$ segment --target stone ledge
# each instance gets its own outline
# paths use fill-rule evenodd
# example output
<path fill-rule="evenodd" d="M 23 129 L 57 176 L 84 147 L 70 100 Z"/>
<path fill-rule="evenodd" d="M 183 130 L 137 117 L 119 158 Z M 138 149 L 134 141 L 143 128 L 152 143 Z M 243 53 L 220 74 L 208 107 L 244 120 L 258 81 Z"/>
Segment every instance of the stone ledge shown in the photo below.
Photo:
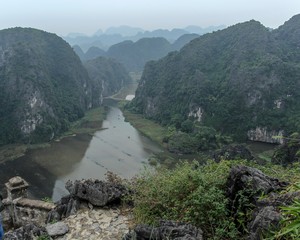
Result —
<path fill-rule="evenodd" d="M 55 205 L 52 203 L 46 202 L 39 200 L 35 200 L 24 198 L 22 198 L 18 200 L 17 199 L 16 204 L 17 206 L 33 208 L 38 209 L 49 211 L 53 209 L 54 209 Z"/>

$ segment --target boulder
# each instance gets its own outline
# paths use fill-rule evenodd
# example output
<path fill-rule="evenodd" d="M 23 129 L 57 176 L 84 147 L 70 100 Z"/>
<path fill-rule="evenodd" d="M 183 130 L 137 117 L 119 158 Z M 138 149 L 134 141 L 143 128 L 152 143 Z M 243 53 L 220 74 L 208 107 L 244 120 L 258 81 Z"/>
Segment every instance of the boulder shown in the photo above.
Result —
<path fill-rule="evenodd" d="M 74 197 L 83 200 L 87 201 L 95 206 L 102 207 L 109 204 L 116 203 L 120 203 L 122 197 L 128 193 L 128 191 L 123 185 L 115 183 L 102 181 L 98 180 L 85 180 L 81 181 L 77 180 L 74 182 L 68 181 L 66 184 L 66 188 L 70 193 Z"/>
<path fill-rule="evenodd" d="M 46 227 L 47 232 L 49 236 L 54 237 L 60 236 L 64 235 L 69 232 L 69 228 L 68 225 L 62 222 L 57 222 L 53 224 L 48 224 Z"/>
<path fill-rule="evenodd" d="M 202 234 L 203 234 L 202 230 L 197 228 L 191 224 L 172 222 L 174 221 L 161 221 L 159 226 L 156 227 L 148 225 L 141 224 L 136 226 L 134 230 L 124 236 L 122 240 L 151 240 L 149 239 L 163 240 L 167 239 L 174 240 L 203 240 Z"/>

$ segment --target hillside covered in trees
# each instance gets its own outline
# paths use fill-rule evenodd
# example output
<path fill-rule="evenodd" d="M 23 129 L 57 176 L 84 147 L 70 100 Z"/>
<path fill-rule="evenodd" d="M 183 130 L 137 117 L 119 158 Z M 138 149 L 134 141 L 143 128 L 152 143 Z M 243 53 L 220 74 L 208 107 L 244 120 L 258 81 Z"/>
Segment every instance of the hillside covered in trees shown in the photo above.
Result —
<path fill-rule="evenodd" d="M 300 98 L 300 50 L 299 46 L 300 32 L 300 15 L 296 15 L 276 30 L 270 30 L 258 22 L 253 20 L 235 25 L 213 33 L 207 34 L 193 40 L 178 52 L 173 52 L 164 58 L 157 61 L 148 62 L 145 69 L 134 99 L 130 106 L 131 109 L 165 125 L 174 125 L 178 129 L 193 131 L 192 127 L 188 130 L 180 123 L 185 122 L 211 127 L 222 133 L 231 135 L 238 139 L 245 139 L 251 131 L 255 135 L 257 129 L 268 132 L 279 133 L 283 130 L 288 133 L 300 130 L 300 108 L 299 104 Z"/>
<path fill-rule="evenodd" d="M 101 102 L 96 100 L 102 96 L 102 91 L 112 92 L 112 89 L 108 83 L 103 85 L 96 79 L 91 80 L 86 70 L 82 64 L 79 58 L 71 47 L 62 39 L 56 35 L 30 28 L 13 28 L 0 31 L 0 129 L 0 145 L 17 142 L 34 142 L 47 141 L 51 139 L 56 135 L 67 130 L 71 122 L 83 116 L 86 110 L 94 106 L 98 106 Z M 114 79 L 113 87 L 113 91 L 121 87 L 122 83 L 128 77 L 123 67 L 111 61 L 96 60 L 97 67 L 100 69 L 102 63 L 102 77 L 105 79 L 110 79 L 112 75 L 123 74 L 123 79 Z M 93 94 L 92 89 L 95 90 L 100 85 L 101 87 L 98 92 Z M 89 66 L 94 63 L 88 63 Z M 104 89 L 107 85 L 108 89 Z"/>

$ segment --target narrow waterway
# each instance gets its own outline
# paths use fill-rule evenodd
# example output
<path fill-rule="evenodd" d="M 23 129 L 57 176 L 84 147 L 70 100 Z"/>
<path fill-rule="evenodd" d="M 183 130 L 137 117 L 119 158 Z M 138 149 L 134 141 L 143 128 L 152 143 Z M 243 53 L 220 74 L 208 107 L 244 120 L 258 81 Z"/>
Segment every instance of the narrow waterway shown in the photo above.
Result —
<path fill-rule="evenodd" d="M 47 148 L 28 151 L 25 156 L 13 161 L 8 161 L 0 165 L 0 182 L 5 182 L 11 177 L 18 175 L 27 180 L 31 186 L 29 190 L 31 197 L 39 198 L 50 197 L 55 201 L 68 193 L 64 187 L 66 181 L 71 180 L 93 178 L 104 179 L 107 171 L 114 172 L 122 177 L 129 178 L 139 173 L 147 164 L 147 160 L 151 155 L 161 151 L 158 145 L 142 135 L 129 123 L 124 121 L 124 117 L 121 111 L 113 101 L 106 101 L 109 108 L 106 119 L 103 123 L 104 130 L 95 132 L 93 136 L 85 134 L 65 138 L 58 142 L 54 142 Z"/>

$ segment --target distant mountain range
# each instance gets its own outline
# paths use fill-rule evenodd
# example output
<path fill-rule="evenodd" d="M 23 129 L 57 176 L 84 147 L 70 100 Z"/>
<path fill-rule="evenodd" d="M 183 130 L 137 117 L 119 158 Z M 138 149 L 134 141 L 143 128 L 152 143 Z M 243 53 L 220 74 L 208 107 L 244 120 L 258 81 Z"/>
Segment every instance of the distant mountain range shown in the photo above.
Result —
<path fill-rule="evenodd" d="M 112 45 L 106 52 L 99 48 L 94 46 L 88 49 L 88 50 L 85 54 L 79 45 L 75 45 L 73 48 L 74 50 L 83 62 L 100 57 L 106 57 L 115 59 L 119 62 L 122 63 L 129 72 L 138 72 L 142 71 L 146 62 L 153 60 L 157 60 L 162 57 L 166 56 L 169 52 L 174 51 L 180 50 L 183 46 L 199 36 L 198 34 L 185 34 L 180 37 L 172 44 L 164 38 L 160 37 L 142 38 L 135 42 L 128 40 Z"/>
<path fill-rule="evenodd" d="M 100 29 L 92 36 L 87 36 L 81 33 L 71 33 L 64 37 L 63 37 L 71 46 L 78 45 L 83 51 L 87 51 L 90 47 L 94 46 L 104 50 L 106 50 L 111 46 L 126 40 L 130 40 L 134 42 L 142 38 L 161 37 L 166 39 L 172 43 L 182 35 L 192 33 L 200 35 L 211 32 L 219 30 L 226 27 L 222 25 L 220 26 L 212 26 L 204 28 L 197 26 L 190 26 L 181 29 L 177 28 L 170 30 L 163 29 L 159 29 L 151 31 L 147 31 L 141 28 L 127 26 L 113 27 L 109 28 L 104 32 Z"/>

